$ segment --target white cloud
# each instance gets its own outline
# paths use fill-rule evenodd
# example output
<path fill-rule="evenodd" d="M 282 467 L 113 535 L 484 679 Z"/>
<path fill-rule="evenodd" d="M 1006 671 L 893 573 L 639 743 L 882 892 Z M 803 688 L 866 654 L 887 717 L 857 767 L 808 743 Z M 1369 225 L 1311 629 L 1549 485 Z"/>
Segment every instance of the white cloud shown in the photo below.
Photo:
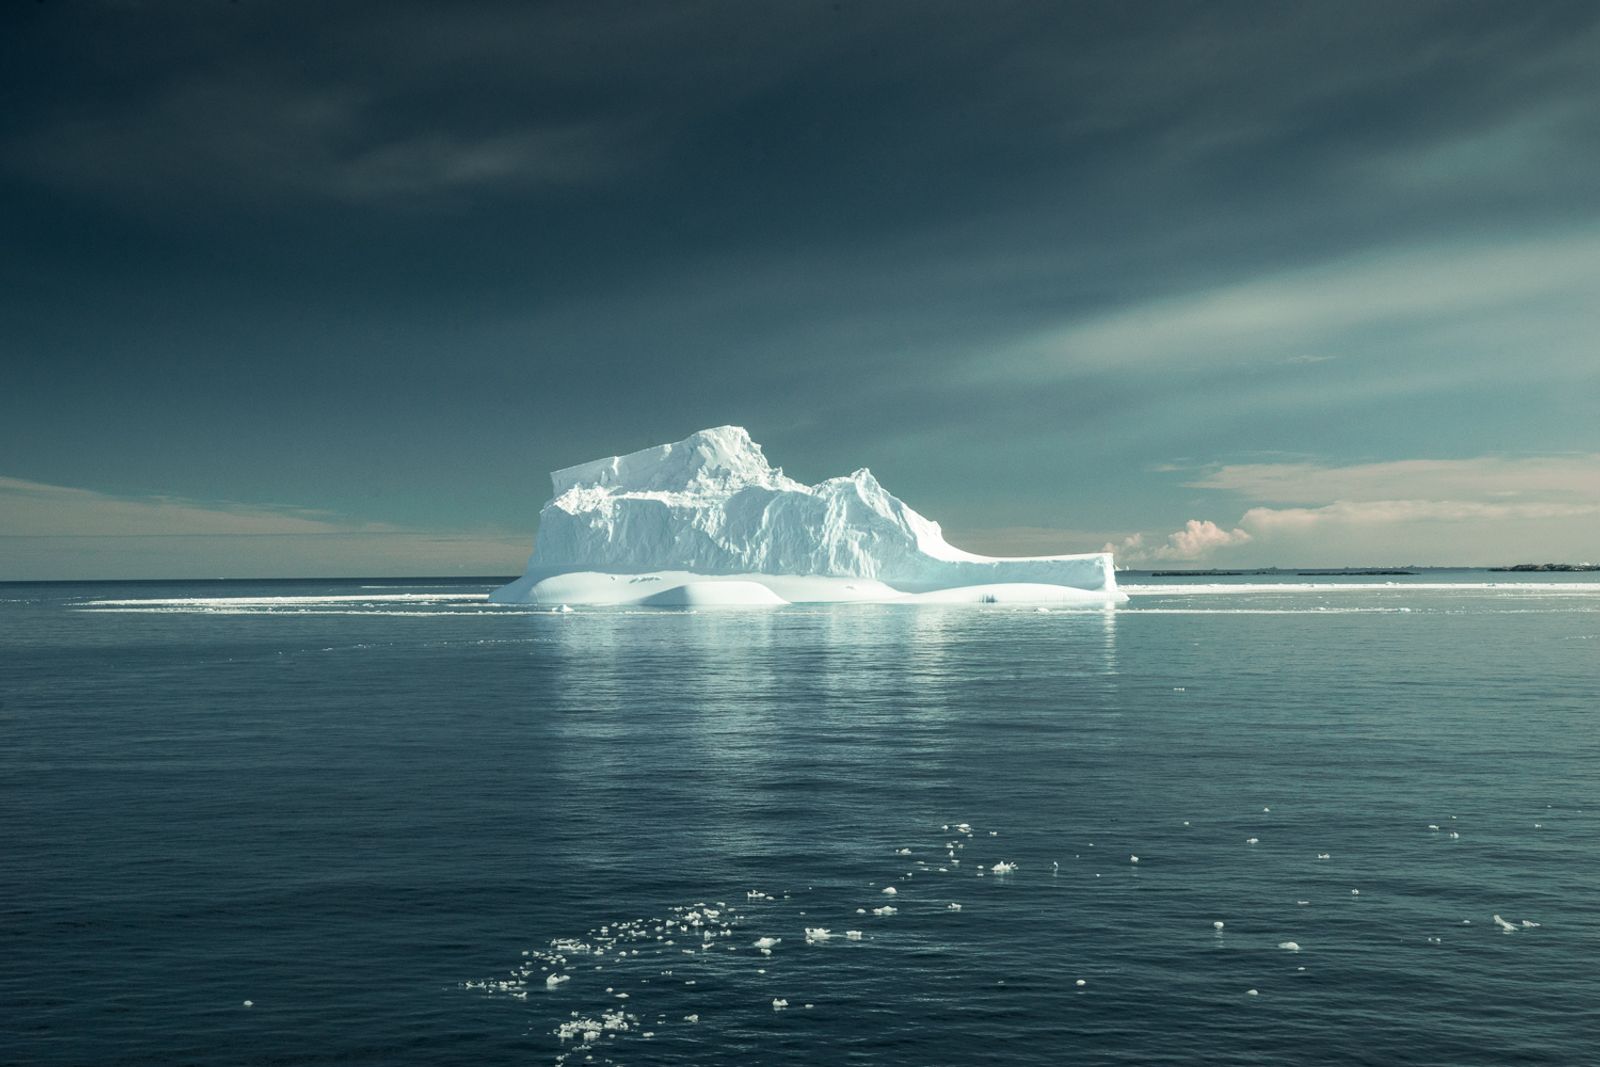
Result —
<path fill-rule="evenodd" d="M 1115 553 L 1120 563 L 1163 561 L 1194 561 L 1206 558 L 1219 549 L 1246 544 L 1253 540 L 1252 534 L 1243 529 L 1226 530 L 1210 520 L 1189 519 L 1183 528 L 1168 535 L 1164 543 L 1147 547 L 1142 533 L 1135 533 L 1118 544 L 1107 544 L 1104 549 Z"/>
<path fill-rule="evenodd" d="M 1540 561 L 1585 562 L 1600 554 L 1600 452 L 1534 456 L 1488 456 L 1453 460 L 1413 459 L 1344 465 L 1292 462 L 1223 465 L 1188 483 L 1189 487 L 1230 492 L 1246 499 L 1238 527 L 1252 538 L 1252 562 L 1328 566 L 1403 562 L 1481 564 Z"/>

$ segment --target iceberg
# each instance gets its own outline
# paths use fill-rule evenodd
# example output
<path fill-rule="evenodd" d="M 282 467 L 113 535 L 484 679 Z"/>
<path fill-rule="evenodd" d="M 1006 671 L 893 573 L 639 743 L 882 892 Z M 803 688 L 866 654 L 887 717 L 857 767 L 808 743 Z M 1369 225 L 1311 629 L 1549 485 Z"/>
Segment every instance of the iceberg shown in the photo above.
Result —
<path fill-rule="evenodd" d="M 551 473 L 553 496 L 541 509 L 535 546 L 524 576 L 490 594 L 491 602 L 504 604 L 701 606 L 839 602 L 1007 603 L 1104 605 L 1123 603 L 1110 553 L 1008 558 L 983 557 L 948 544 L 939 526 L 885 490 L 867 468 L 808 487 L 772 466 L 744 428 L 730 425 L 702 430 L 681 441 L 580 464 Z"/>

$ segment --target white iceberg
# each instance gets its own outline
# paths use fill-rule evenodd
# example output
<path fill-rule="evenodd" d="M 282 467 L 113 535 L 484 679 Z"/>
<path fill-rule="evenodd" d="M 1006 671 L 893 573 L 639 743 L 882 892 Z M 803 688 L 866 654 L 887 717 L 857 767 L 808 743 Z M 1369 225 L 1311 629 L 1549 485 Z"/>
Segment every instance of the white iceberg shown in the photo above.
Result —
<path fill-rule="evenodd" d="M 697 432 L 684 440 L 553 472 L 553 497 L 542 509 L 535 548 L 524 576 L 492 593 L 491 602 L 556 605 L 758 606 L 800 602 L 903 602 L 1103 605 L 1124 603 L 1109 553 L 991 559 L 946 543 L 939 526 L 886 491 L 866 468 L 809 487 L 782 474 L 741 426 L 723 426 Z"/>

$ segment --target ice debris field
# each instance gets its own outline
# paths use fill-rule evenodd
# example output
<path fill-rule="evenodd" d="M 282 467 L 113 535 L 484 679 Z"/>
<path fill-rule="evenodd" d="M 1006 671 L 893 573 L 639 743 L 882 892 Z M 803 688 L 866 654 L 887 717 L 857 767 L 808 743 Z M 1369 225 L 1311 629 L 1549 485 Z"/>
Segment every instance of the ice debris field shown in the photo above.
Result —
<path fill-rule="evenodd" d="M 969 955 L 973 980 L 978 982 L 987 923 L 1003 922 L 1006 911 L 1025 907 L 1038 923 L 1042 909 L 1067 909 L 1078 924 L 1148 923 L 1124 912 L 1137 897 L 1120 897 L 1116 915 L 1097 914 L 1097 895 L 1114 880 L 1150 880 L 1157 895 L 1182 894 L 1180 864 L 1165 855 L 1128 853 L 1125 840 L 1067 844 L 1057 858 L 1016 856 L 1000 831 L 957 822 L 922 828 L 913 845 L 884 845 L 884 879 L 845 887 L 742 888 L 723 897 L 675 905 L 659 915 L 620 918 L 522 950 L 514 964 L 499 974 L 460 983 L 467 993 L 523 1004 L 529 1036 L 548 1042 L 555 1063 L 625 1063 L 633 1043 L 716 1042 L 718 1027 L 736 1027 L 749 1037 L 752 1014 L 800 1012 L 824 1028 L 828 1014 L 859 1010 L 852 997 L 834 991 L 840 966 L 894 968 L 932 939 L 955 959 Z M 1271 805 L 1256 815 L 1263 836 L 1228 837 L 1223 828 L 1185 819 L 1181 825 L 1210 850 L 1269 850 L 1305 895 L 1279 901 L 1251 882 L 1256 863 L 1238 864 L 1239 896 L 1261 901 L 1221 917 L 1197 910 L 1166 936 L 1173 946 L 1206 947 L 1240 961 L 1218 970 L 1216 996 L 1223 1002 L 1271 996 L 1280 983 L 1307 979 L 1325 951 L 1336 969 L 1343 939 L 1376 937 L 1426 952 L 1508 935 L 1538 935 L 1544 923 L 1522 915 L 1476 914 L 1438 900 L 1432 920 L 1419 927 L 1391 928 L 1383 922 L 1385 887 L 1363 889 L 1363 872 L 1287 832 L 1275 833 Z M 1119 995 L 1116 960 L 1079 957 L 1066 945 L 1043 946 L 1062 997 Z M 1410 830 L 1420 845 L 1461 842 L 1453 815 Z M 829 957 L 836 952 L 889 954 L 881 960 Z M 1365 909 L 1361 923 L 1349 909 Z"/>

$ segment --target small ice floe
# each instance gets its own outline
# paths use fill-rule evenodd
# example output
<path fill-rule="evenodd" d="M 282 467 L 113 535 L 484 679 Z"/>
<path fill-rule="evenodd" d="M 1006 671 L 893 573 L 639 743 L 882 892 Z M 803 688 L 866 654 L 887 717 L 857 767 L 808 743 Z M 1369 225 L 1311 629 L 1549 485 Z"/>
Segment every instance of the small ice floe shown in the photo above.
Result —
<path fill-rule="evenodd" d="M 763 892 L 756 890 L 747 891 L 746 896 L 748 900 L 770 900 L 774 898 Z"/>
<path fill-rule="evenodd" d="M 1255 996 L 1259 995 L 1259 991 L 1255 988 L 1251 988 L 1246 991 L 1246 995 L 1251 996 Z"/>
<path fill-rule="evenodd" d="M 1017 869 L 1017 865 L 1008 861 L 1003 860 L 991 866 L 991 871 L 996 875 L 1005 875 L 1010 873 Z"/>
<path fill-rule="evenodd" d="M 1086 986 L 1086 980 L 1080 978 L 1075 981 L 1075 986 L 1080 988 Z"/>
<path fill-rule="evenodd" d="M 555 609 L 555 613 L 562 613 L 560 614 L 572 613 L 574 609 L 569 604 L 562 604 L 557 608 Z"/>
<path fill-rule="evenodd" d="M 770 955 L 772 950 L 777 944 L 781 942 L 781 938 L 765 936 L 753 941 L 753 946 L 765 955 Z"/>
<path fill-rule="evenodd" d="M 845 932 L 845 936 L 848 940 L 859 941 L 863 939 L 863 932 L 859 930 L 849 930 Z"/>
<path fill-rule="evenodd" d="M 960 903 L 952 902 L 947 905 L 947 910 L 958 912 L 962 910 L 962 906 Z"/>
<path fill-rule="evenodd" d="M 1442 944 L 1442 938 L 1430 936 L 1426 938 L 1427 943 L 1436 944 Z"/>
<path fill-rule="evenodd" d="M 809 943 L 815 943 L 825 941 L 831 938 L 831 931 L 826 928 L 816 927 L 818 928 L 805 928 L 805 940 Z"/>
<path fill-rule="evenodd" d="M 1282 950 L 1297 952 L 1300 951 L 1301 946 L 1293 940 L 1280 942 L 1277 947 Z"/>
<path fill-rule="evenodd" d="M 1296 906 L 1306 906 L 1312 903 L 1308 900 L 1296 900 Z"/>
<path fill-rule="evenodd" d="M 1218 931 L 1224 930 L 1225 926 L 1224 921 L 1218 920 L 1212 923 L 1213 928 Z"/>
<path fill-rule="evenodd" d="M 913 854 L 911 848 L 902 848 L 897 850 L 896 854 L 904 856 Z"/>
<path fill-rule="evenodd" d="M 1058 873 L 1060 865 L 1058 861 L 1052 861 L 1052 873 Z"/>
<path fill-rule="evenodd" d="M 884 917 L 892 916 L 898 913 L 898 909 L 890 905 L 872 909 L 872 912 L 875 916 Z"/>
<path fill-rule="evenodd" d="M 1130 855 L 1129 859 L 1131 864 L 1137 865 L 1140 861 L 1138 855 Z"/>
<path fill-rule="evenodd" d="M 1246 839 L 1245 843 L 1248 845 L 1255 845 L 1259 843 L 1259 838 L 1255 837 L 1251 837 Z"/>
<path fill-rule="evenodd" d="M 1358 889 L 1351 889 L 1351 896 L 1360 896 L 1360 890 Z"/>
<path fill-rule="evenodd" d="M 1331 853 L 1316 853 L 1316 859 L 1320 861 L 1326 861 L 1331 859 Z"/>
<path fill-rule="evenodd" d="M 1449 839 L 1459 839 L 1460 837 L 1459 832 L 1451 831 L 1449 835 Z"/>
<path fill-rule="evenodd" d="M 887 886 L 882 891 L 882 895 L 892 896 L 897 895 L 897 889 L 893 886 Z"/>
<path fill-rule="evenodd" d="M 1440 830 L 1440 826 L 1437 824 L 1428 824 L 1427 829 L 1431 832 L 1436 832 Z"/>
<path fill-rule="evenodd" d="M 694 1013 L 683 1016 L 683 1021 L 692 1024 L 697 1024 L 701 1018 L 698 1013 Z"/>
<path fill-rule="evenodd" d="M 966 822 L 955 824 L 955 830 L 961 833 L 970 835 L 972 832 L 972 827 Z"/>
<path fill-rule="evenodd" d="M 554 990 L 564 983 L 570 980 L 570 976 L 563 974 L 551 974 L 546 978 L 545 983 L 547 989 Z"/>
<path fill-rule="evenodd" d="M 994 837 L 998 837 L 998 831 L 989 830 L 989 836 Z"/>
<path fill-rule="evenodd" d="M 1494 923 L 1501 928 L 1503 932 L 1509 933 L 1514 932 L 1518 929 L 1517 925 L 1505 920 L 1498 914 L 1494 914 L 1492 917 Z"/>
<path fill-rule="evenodd" d="M 242 1007 L 249 1008 L 253 1007 L 253 1000 L 247 999 L 242 1002 Z"/>
<path fill-rule="evenodd" d="M 790 1005 L 786 998 L 774 998 L 771 1003 L 773 1010 L 784 1010 Z"/>
<path fill-rule="evenodd" d="M 1270 813 L 1271 810 L 1270 807 L 1263 807 L 1263 810 L 1262 808 L 1263 813 Z"/>
<path fill-rule="evenodd" d="M 1534 921 L 1523 919 L 1520 924 L 1522 928 L 1539 928 L 1542 924 Z"/>

